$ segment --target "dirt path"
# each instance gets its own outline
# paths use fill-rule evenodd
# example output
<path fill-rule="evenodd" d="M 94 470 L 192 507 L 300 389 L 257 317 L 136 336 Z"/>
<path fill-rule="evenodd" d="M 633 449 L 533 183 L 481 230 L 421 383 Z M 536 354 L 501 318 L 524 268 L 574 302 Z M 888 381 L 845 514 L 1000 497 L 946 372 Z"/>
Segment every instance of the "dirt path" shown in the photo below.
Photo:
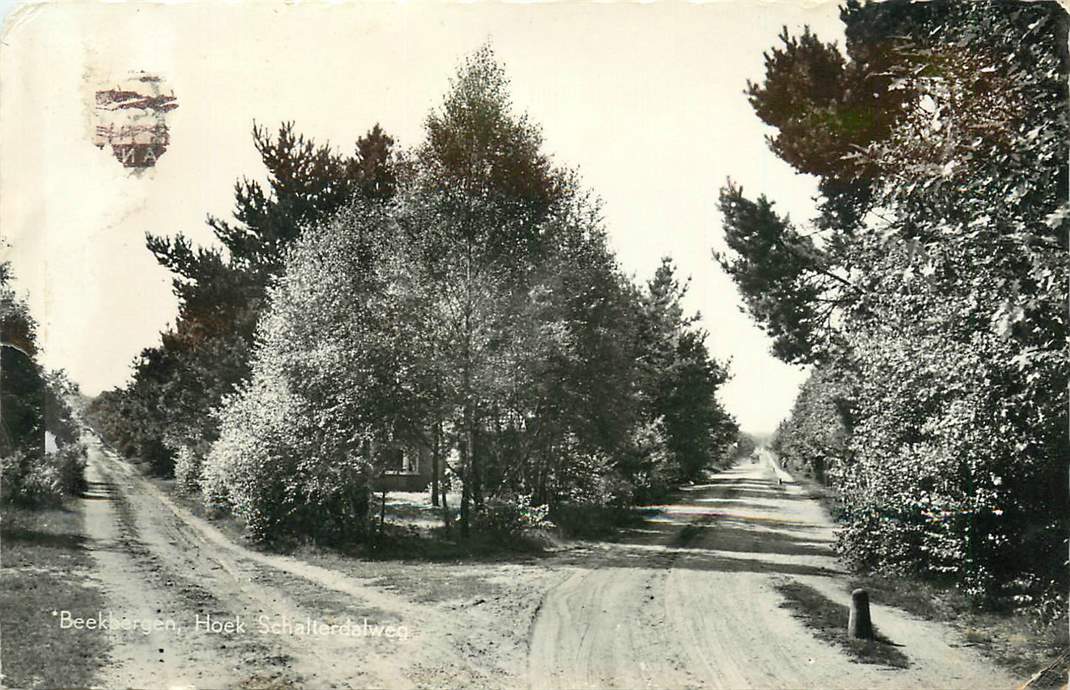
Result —
<path fill-rule="evenodd" d="M 131 630 L 110 629 L 114 654 L 99 682 L 106 687 L 251 687 L 287 685 L 322 688 L 414 687 L 402 672 L 405 662 L 442 663 L 449 650 L 440 645 L 420 645 L 420 638 L 448 625 L 439 613 L 351 577 L 290 558 L 253 551 L 231 541 L 211 525 L 175 503 L 91 438 L 89 442 L 89 494 L 85 501 L 86 528 L 97 567 L 96 574 L 106 592 L 112 616 L 174 627 L 145 633 L 144 626 Z M 209 616 L 218 623 L 242 621 L 244 629 L 211 633 L 206 624 Z M 357 625 L 329 630 L 328 625 L 341 626 L 349 620 Z M 97 612 L 74 612 L 87 617 Z"/>
<path fill-rule="evenodd" d="M 98 445 L 91 444 L 87 476 L 89 487 L 84 503 L 85 525 L 91 552 L 96 563 L 94 573 L 104 589 L 109 606 L 104 615 L 128 621 L 137 621 L 155 627 L 156 621 L 189 624 L 186 614 L 191 604 L 208 614 L 210 610 L 199 600 L 204 596 L 196 584 L 185 579 L 179 584 L 162 568 L 154 554 L 139 544 L 140 530 L 133 523 L 123 487 L 130 479 L 113 467 L 107 469 Z M 113 653 L 100 682 L 107 687 L 143 687 L 152 679 L 164 685 L 201 684 L 208 678 L 231 684 L 237 680 L 235 670 L 244 659 L 237 649 L 222 649 L 211 641 L 176 629 L 147 632 L 143 629 L 108 630 Z M 93 617 L 94 611 L 73 611 L 74 616 Z M 189 572 L 193 576 L 198 569 L 195 563 Z M 186 544 L 178 552 L 188 552 L 190 545 Z M 215 600 L 211 609 L 218 609 Z"/>
<path fill-rule="evenodd" d="M 548 593 L 533 629 L 529 667 L 531 688 L 987 688 L 1013 688 L 1015 681 L 972 650 L 959 647 L 948 628 L 915 619 L 898 610 L 877 604 L 872 611 L 876 623 L 910 660 L 910 667 L 904 670 L 854 662 L 840 650 L 819 641 L 784 607 L 774 584 L 791 579 L 812 586 L 834 601 L 848 604 L 847 580 L 832 555 L 833 529 L 822 509 L 791 482 L 779 483 L 769 456 L 759 463 L 744 463 L 719 475 L 708 485 L 692 487 L 680 503 L 663 507 L 662 517 L 631 533 L 623 544 L 592 546 L 587 553 L 572 557 L 572 575 Z"/>
<path fill-rule="evenodd" d="M 1014 682 L 970 650 L 958 647 L 948 630 L 878 604 L 873 610 L 877 624 L 911 660 L 905 671 L 852 663 L 842 652 L 819 641 L 783 607 L 775 584 L 788 578 L 810 585 L 836 601 L 847 602 L 846 580 L 831 553 L 832 529 L 819 506 L 792 484 L 779 485 L 769 462 L 742 465 L 685 492 L 686 500 L 662 508 L 661 516 L 628 533 L 621 543 L 580 545 L 547 559 L 525 563 L 375 563 L 324 557 L 309 561 L 251 550 L 184 508 L 89 437 L 89 494 L 83 502 L 90 548 L 112 617 L 144 621 L 174 621 L 174 630 L 109 630 L 113 653 L 97 683 L 104 687 L 266 688 L 271 687 L 346 688 L 464 687 L 619 688 L 1010 688 Z M 339 625 L 347 620 L 406 631 L 402 638 L 339 633 L 307 634 L 294 628 L 304 624 Z M 210 615 L 217 623 L 243 619 L 245 631 L 216 634 L 195 626 Z M 259 619 L 290 628 L 261 629 Z"/>

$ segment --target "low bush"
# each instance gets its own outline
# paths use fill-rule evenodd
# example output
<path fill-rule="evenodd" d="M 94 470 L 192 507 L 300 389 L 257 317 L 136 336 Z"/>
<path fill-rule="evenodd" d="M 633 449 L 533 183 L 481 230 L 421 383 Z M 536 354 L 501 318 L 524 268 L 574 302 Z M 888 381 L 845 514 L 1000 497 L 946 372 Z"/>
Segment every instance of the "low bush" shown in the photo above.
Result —
<path fill-rule="evenodd" d="M 530 495 L 519 495 L 510 497 L 504 497 L 488 501 L 474 517 L 473 524 L 476 531 L 504 538 L 513 537 L 540 530 L 551 529 L 554 525 L 549 519 L 549 507 L 545 505 L 532 505 Z"/>
<path fill-rule="evenodd" d="M 552 520 L 564 536 L 575 538 L 600 538 L 609 536 L 622 527 L 635 525 L 644 521 L 639 510 L 623 506 L 576 503 L 564 503 L 555 506 L 551 514 Z"/>
<path fill-rule="evenodd" d="M 5 457 L 0 458 L 0 503 L 29 507 L 43 507 L 58 506 L 66 495 L 76 495 L 85 490 L 85 448 L 81 444 L 73 443 L 64 446 L 54 453 L 20 449 Z"/>
<path fill-rule="evenodd" d="M 199 494 L 201 490 L 201 479 L 204 461 L 203 456 L 184 444 L 176 451 L 174 473 L 177 487 L 182 492 L 193 495 Z"/>
<path fill-rule="evenodd" d="M 340 452 L 338 438 L 349 438 L 350 430 L 340 427 L 320 427 L 312 422 L 305 399 L 291 391 L 283 376 L 260 375 L 253 378 L 238 394 L 227 400 L 220 414 L 221 424 L 220 438 L 213 444 L 201 470 L 200 487 L 209 508 L 227 508 L 244 521 L 252 539 L 264 542 L 301 537 L 320 542 L 359 540 L 367 534 L 371 499 L 369 491 L 370 464 L 357 453 Z"/>
<path fill-rule="evenodd" d="M 41 461 L 41 455 L 23 450 L 17 450 L 13 454 L 0 458 L 0 503 L 31 507 L 35 507 L 59 504 L 62 496 L 61 484 L 58 475 L 53 467 Z"/>
<path fill-rule="evenodd" d="M 78 495 L 84 492 L 88 487 L 85 475 L 86 461 L 86 447 L 80 443 L 69 443 L 60 447 L 57 453 L 49 456 L 50 462 L 56 469 L 60 488 L 62 492 L 68 495 Z"/>

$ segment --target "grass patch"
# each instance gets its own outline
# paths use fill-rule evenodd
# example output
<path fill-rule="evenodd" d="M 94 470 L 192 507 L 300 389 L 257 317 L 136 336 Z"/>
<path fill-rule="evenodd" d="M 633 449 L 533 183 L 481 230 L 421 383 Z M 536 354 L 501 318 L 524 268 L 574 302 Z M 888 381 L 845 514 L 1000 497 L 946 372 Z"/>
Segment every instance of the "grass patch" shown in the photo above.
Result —
<path fill-rule="evenodd" d="M 348 594 L 325 588 L 304 578 L 277 570 L 273 568 L 256 566 L 254 581 L 285 593 L 304 609 L 315 612 L 313 616 L 329 623 L 340 623 L 347 617 L 357 621 L 365 618 L 376 623 L 396 623 L 392 616 L 358 598 Z"/>
<path fill-rule="evenodd" d="M 673 542 L 675 546 L 687 547 L 696 539 L 700 536 L 705 526 L 692 523 L 686 525 L 677 532 Z"/>
<path fill-rule="evenodd" d="M 783 582 L 775 585 L 776 589 L 786 600 L 780 607 L 791 610 L 792 614 L 812 630 L 817 638 L 825 642 L 837 645 L 857 662 L 903 669 L 910 667 L 909 660 L 894 643 L 879 633 L 874 626 L 874 640 L 858 640 L 849 638 L 846 632 L 850 608 L 828 599 L 813 588 L 796 582 Z"/>
<path fill-rule="evenodd" d="M 500 584 L 493 583 L 482 573 L 471 574 L 454 572 L 438 573 L 430 585 L 427 572 L 410 567 L 396 570 L 389 575 L 377 578 L 372 582 L 375 586 L 401 594 L 418 603 L 435 603 L 470 600 L 481 603 L 504 592 L 506 588 Z"/>
<path fill-rule="evenodd" d="M 367 542 L 351 544 L 328 545 L 319 547 L 345 556 L 374 561 L 387 560 L 409 562 L 494 562 L 522 560 L 545 555 L 548 539 L 537 533 L 510 535 L 479 531 L 473 528 L 467 538 L 461 538 L 460 524 L 454 524 L 448 532 L 443 528 L 424 530 L 387 523 L 381 535 L 376 529 Z"/>
<path fill-rule="evenodd" d="M 1067 658 L 1070 640 L 1065 622 L 1044 626 L 1027 614 L 1010 611 L 981 611 L 964 595 L 953 587 L 906 577 L 872 575 L 853 578 L 850 587 L 868 589 L 872 598 L 887 602 L 924 620 L 941 622 L 958 630 L 967 643 L 1013 673 L 1023 681 L 1038 676 L 1028 687 L 1033 688 L 1053 688 L 1063 686 L 1070 671 L 1070 662 Z"/>
<path fill-rule="evenodd" d="M 613 536 L 622 528 L 641 526 L 644 522 L 644 514 L 651 512 L 649 509 L 608 506 L 563 503 L 555 506 L 550 516 L 551 521 L 556 525 L 561 535 L 566 538 L 589 539 L 599 539 Z"/>
<path fill-rule="evenodd" d="M 864 588 L 869 592 L 872 600 L 879 600 L 909 613 L 923 620 L 945 622 L 953 621 L 970 607 L 965 598 L 953 590 L 945 590 L 932 583 L 922 582 L 909 577 L 857 576 L 850 581 L 850 589 Z"/>
<path fill-rule="evenodd" d="M 63 508 L 33 511 L 4 506 L 0 511 L 0 631 L 3 637 L 2 654 L 3 677 L 0 685 L 19 688 L 88 687 L 95 673 L 107 660 L 107 638 L 96 630 L 58 630 L 58 619 L 51 615 L 53 610 L 96 610 L 105 608 L 102 591 L 87 584 L 92 562 L 84 542 L 82 517 L 71 501 Z"/>

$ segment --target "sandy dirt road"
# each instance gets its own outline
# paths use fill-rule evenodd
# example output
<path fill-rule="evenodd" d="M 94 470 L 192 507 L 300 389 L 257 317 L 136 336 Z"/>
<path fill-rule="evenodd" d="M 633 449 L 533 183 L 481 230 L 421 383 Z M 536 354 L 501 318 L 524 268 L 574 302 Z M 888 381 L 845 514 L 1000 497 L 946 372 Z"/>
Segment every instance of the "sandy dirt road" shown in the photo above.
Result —
<path fill-rule="evenodd" d="M 846 580 L 831 553 L 832 529 L 819 506 L 791 484 L 778 485 L 771 464 L 743 464 L 683 493 L 686 497 L 616 543 L 584 543 L 543 559 L 519 563 L 373 564 L 338 558 L 313 562 L 251 550 L 184 508 L 89 437 L 89 495 L 82 501 L 96 580 L 105 593 L 110 616 L 144 622 L 174 621 L 173 630 L 109 629 L 112 652 L 97 681 L 105 688 L 514 688 L 1011 688 L 1014 681 L 967 648 L 958 647 L 952 632 L 879 605 L 873 611 L 878 626 L 911 659 L 906 671 L 853 663 L 842 652 L 819 641 L 783 607 L 775 583 L 789 578 L 803 582 L 846 604 Z M 347 621 L 406 629 L 407 637 L 300 633 L 297 624 L 339 625 Z M 196 627 L 209 616 L 217 622 L 243 621 L 245 630 L 215 633 Z M 291 625 L 266 631 L 257 623 L 262 615 L 270 625 Z M 89 618 L 96 611 L 71 612 Z"/>
<path fill-rule="evenodd" d="M 781 605 L 783 599 L 774 584 L 793 579 L 815 588 L 833 601 L 849 604 L 848 583 L 831 552 L 834 529 L 821 508 L 790 481 L 779 484 L 771 456 L 764 454 L 760 463 L 746 462 L 715 476 L 708 484 L 689 488 L 679 503 L 662 507 L 662 515 L 617 544 L 591 546 L 586 554 L 575 554 L 571 575 L 547 593 L 532 632 L 529 672 L 532 688 L 1014 688 L 1016 682 L 972 650 L 960 646 L 949 628 L 911 618 L 901 611 L 877 604 L 873 609 L 874 621 L 911 661 L 909 669 L 896 669 L 854 662 L 838 649 L 819 641 Z"/>
<path fill-rule="evenodd" d="M 474 686 L 487 686 L 490 680 L 479 659 L 455 651 L 457 620 L 436 607 L 419 604 L 358 578 L 284 556 L 251 550 L 226 538 L 215 526 L 183 509 L 90 436 L 88 478 L 91 486 L 84 502 L 87 535 L 96 564 L 95 575 L 110 606 L 104 617 L 150 623 L 125 629 L 115 623 L 104 633 L 111 636 L 112 653 L 98 680 L 106 688 L 212 688 L 257 687 L 359 688 L 426 686 L 429 676 Z M 231 623 L 231 630 L 214 632 L 205 625 L 209 616 L 217 623 Z M 97 612 L 79 611 L 73 615 L 92 618 Z M 342 628 L 349 620 L 357 625 Z"/>

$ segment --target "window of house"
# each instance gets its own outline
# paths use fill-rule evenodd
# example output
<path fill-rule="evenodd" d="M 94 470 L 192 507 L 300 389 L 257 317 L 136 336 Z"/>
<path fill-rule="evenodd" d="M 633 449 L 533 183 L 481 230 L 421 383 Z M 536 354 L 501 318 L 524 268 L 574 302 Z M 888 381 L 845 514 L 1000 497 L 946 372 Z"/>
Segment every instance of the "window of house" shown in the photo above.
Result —
<path fill-rule="evenodd" d="M 383 453 L 384 473 L 389 474 L 418 474 L 418 457 L 416 453 L 406 451 L 405 449 L 398 447 L 392 447 L 384 450 Z"/>

